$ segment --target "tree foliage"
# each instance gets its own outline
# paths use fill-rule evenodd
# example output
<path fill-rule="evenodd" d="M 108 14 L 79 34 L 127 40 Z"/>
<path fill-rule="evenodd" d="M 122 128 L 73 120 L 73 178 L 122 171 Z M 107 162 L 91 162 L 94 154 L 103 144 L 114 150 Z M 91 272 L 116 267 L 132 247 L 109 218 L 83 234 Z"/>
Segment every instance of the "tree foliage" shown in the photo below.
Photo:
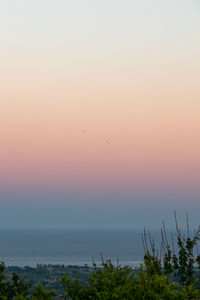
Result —
<path fill-rule="evenodd" d="M 169 243 L 169 236 L 166 231 L 164 221 L 161 230 L 161 243 L 160 247 L 156 247 L 154 239 L 149 232 L 144 231 L 142 235 L 142 239 L 144 250 L 144 264 L 137 273 L 131 268 L 127 266 L 123 267 L 118 264 L 114 266 L 111 261 L 102 259 L 102 263 L 100 267 L 93 263 L 93 271 L 89 276 L 88 283 L 84 283 L 77 278 L 71 278 L 67 272 L 61 280 L 66 289 L 62 299 L 81 300 L 115 300 L 119 299 L 136 300 L 191 300 L 200 299 L 200 276 L 196 273 L 200 274 L 200 256 L 198 252 L 198 244 L 200 229 L 190 235 L 188 216 L 187 219 L 187 233 L 182 233 L 177 221 L 175 212 L 176 233 L 171 235 Z M 24 300 L 28 299 L 37 300 L 49 300 L 56 299 L 55 291 L 45 290 L 41 284 L 36 286 L 34 290 L 30 292 L 30 284 L 26 282 L 17 275 L 13 274 L 11 279 L 6 278 L 5 273 L 5 266 L 2 262 L 0 265 L 0 300 Z"/>
<path fill-rule="evenodd" d="M 141 264 L 141 269 L 139 274 L 135 275 L 131 268 L 119 266 L 115 267 L 110 260 L 106 261 L 102 260 L 102 265 L 98 269 L 94 263 L 94 270 L 89 278 L 89 282 L 86 286 L 78 280 L 74 280 L 66 274 L 63 279 L 63 281 L 66 287 L 65 298 L 74 300 L 82 299 L 87 300 L 92 299 L 96 300 L 121 299 L 132 299 L 138 300 L 142 299 L 151 300 L 174 300 L 178 299 L 183 300 L 196 299 L 200 299 L 200 280 L 195 276 L 195 272 L 197 265 L 200 272 L 200 256 L 198 253 L 197 243 L 199 239 L 200 228 L 195 232 L 192 237 L 190 235 L 188 217 L 187 218 L 187 237 L 182 233 L 177 221 L 176 212 L 175 214 L 176 234 L 171 234 L 171 244 L 169 243 L 164 222 L 161 231 L 161 245 L 160 249 L 155 247 L 155 242 L 150 233 L 145 230 L 142 236 L 142 240 L 145 253 L 144 256 L 144 266 Z"/>
<path fill-rule="evenodd" d="M 49 300 L 54 299 L 55 293 L 54 291 L 45 291 L 42 285 L 37 285 L 33 292 L 31 293 L 30 294 L 30 289 L 31 285 L 29 282 L 25 282 L 23 278 L 22 280 L 17 274 L 13 273 L 12 276 L 11 280 L 6 277 L 5 274 L 5 267 L 4 263 L 0 263 L 0 300 L 23 300 L 27 299 L 36 300 Z"/>

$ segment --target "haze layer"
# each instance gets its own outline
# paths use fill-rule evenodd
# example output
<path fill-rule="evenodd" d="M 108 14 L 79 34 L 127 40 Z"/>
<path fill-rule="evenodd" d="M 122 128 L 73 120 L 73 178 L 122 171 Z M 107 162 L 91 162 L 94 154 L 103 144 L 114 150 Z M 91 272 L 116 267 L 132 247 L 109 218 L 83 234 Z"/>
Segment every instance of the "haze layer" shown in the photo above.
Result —
<path fill-rule="evenodd" d="M 0 223 L 2 227 L 55 227 L 80 228 L 109 227 L 128 228 L 159 225 L 161 220 L 174 209 L 191 212 L 195 222 L 198 222 L 200 163 L 200 123 L 199 119 L 200 107 L 200 91 L 199 87 L 200 69 L 199 55 L 200 51 L 200 9 L 198 1 L 174 0 L 162 1 L 158 0 L 124 1 L 114 0 L 104 1 L 75 1 L 31 0 L 10 1 L 0 3 L 1 67 L 0 116 L 0 167 L 1 202 Z"/>

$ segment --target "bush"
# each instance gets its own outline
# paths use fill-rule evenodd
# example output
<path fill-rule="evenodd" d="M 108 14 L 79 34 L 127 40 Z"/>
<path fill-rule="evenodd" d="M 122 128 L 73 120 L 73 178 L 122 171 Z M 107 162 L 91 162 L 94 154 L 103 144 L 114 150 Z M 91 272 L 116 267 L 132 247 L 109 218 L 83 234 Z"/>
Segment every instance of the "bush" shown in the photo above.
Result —
<path fill-rule="evenodd" d="M 191 238 L 189 227 L 188 216 L 187 219 L 187 234 L 182 234 L 175 213 L 176 235 L 171 234 L 171 244 L 169 243 L 164 222 L 161 231 L 161 239 L 162 241 L 160 249 L 156 248 L 154 240 L 149 231 L 147 235 L 145 229 L 142 236 L 142 240 L 144 249 L 144 267 L 142 264 L 139 273 L 136 273 L 129 267 L 114 266 L 110 260 L 103 261 L 100 268 L 94 262 L 93 266 L 93 270 L 89 277 L 88 283 L 84 283 L 78 279 L 70 277 L 67 272 L 61 280 L 65 287 L 64 299 L 79 300 L 127 300 L 191 300 L 200 299 L 200 256 L 198 253 L 198 244 L 200 229 L 197 230 Z M 0 300 L 24 300 L 28 299 L 37 300 L 50 300 L 55 299 L 55 291 L 45 290 L 42 285 L 38 285 L 32 293 L 30 293 L 30 284 L 26 282 L 14 273 L 10 281 L 4 276 L 5 266 L 2 262 L 0 265 Z"/>
<path fill-rule="evenodd" d="M 200 257 L 197 250 L 196 256 L 193 254 L 199 238 L 200 229 L 197 230 L 191 238 L 189 228 L 188 215 L 187 218 L 187 237 L 180 231 L 175 212 L 176 236 L 171 233 L 171 245 L 169 244 L 164 222 L 161 231 L 162 242 L 160 251 L 156 250 L 154 239 L 153 240 L 149 231 L 147 236 L 145 229 L 142 237 L 143 245 L 145 253 L 144 258 L 144 267 L 142 264 L 140 273 L 136 276 L 133 272 L 131 268 L 118 266 L 114 267 L 110 260 L 103 262 L 99 269 L 94 262 L 94 269 L 89 278 L 89 284 L 84 284 L 77 279 L 74 280 L 66 274 L 62 280 L 65 285 L 65 298 L 75 300 L 81 299 L 86 300 L 92 299 L 97 300 L 119 299 L 136 300 L 144 299 L 149 300 L 179 300 L 200 299 L 200 285 L 199 278 L 195 278 L 195 263 L 200 271 Z M 177 247 L 177 251 L 175 251 L 175 243 Z"/>

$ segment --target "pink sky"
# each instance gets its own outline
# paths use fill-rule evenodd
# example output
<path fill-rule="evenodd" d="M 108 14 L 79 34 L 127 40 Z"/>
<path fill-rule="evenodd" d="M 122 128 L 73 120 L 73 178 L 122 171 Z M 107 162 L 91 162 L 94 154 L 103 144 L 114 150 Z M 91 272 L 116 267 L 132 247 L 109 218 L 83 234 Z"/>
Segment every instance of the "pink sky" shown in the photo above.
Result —
<path fill-rule="evenodd" d="M 147 1 L 128 1 L 126 6 L 120 1 L 110 1 L 108 6 L 105 1 L 85 4 L 79 1 L 75 4 L 67 4 L 62 0 L 58 6 L 55 1 L 33 1 L 16 3 L 12 6 L 1 4 L 1 23 L 2 38 L 0 106 L 0 137 L 1 141 L 0 154 L 0 186 L 9 191 L 22 190 L 69 190 L 98 193 L 103 190 L 113 193 L 123 191 L 133 192 L 137 190 L 147 191 L 157 189 L 165 191 L 176 188 L 180 191 L 195 189 L 195 196 L 199 195 L 200 161 L 200 93 L 199 84 L 200 72 L 199 7 L 195 1 L 170 1 L 166 3 L 154 0 L 151 6 Z M 181 203 L 181 199 L 176 199 L 177 203 Z"/>

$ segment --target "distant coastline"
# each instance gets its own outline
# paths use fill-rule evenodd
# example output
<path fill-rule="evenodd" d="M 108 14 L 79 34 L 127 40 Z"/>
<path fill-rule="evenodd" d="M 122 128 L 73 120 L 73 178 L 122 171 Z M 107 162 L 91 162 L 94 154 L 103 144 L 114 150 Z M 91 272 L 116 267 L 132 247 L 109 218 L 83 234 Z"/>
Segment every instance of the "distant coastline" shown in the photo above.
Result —
<path fill-rule="evenodd" d="M 97 264 L 101 264 L 101 253 L 106 258 L 111 259 L 114 264 L 115 264 L 119 258 L 119 262 L 122 266 L 126 265 L 133 266 L 139 266 L 143 258 L 143 251 L 141 241 L 141 230 L 27 230 L 22 230 L 0 229 L 0 236 L 1 243 L 0 252 L 0 260 L 5 262 L 6 266 L 12 266 L 25 267 L 23 266 L 35 267 L 39 264 L 66 265 L 76 265 L 80 267 L 85 265 L 92 266 L 93 257 Z"/>

